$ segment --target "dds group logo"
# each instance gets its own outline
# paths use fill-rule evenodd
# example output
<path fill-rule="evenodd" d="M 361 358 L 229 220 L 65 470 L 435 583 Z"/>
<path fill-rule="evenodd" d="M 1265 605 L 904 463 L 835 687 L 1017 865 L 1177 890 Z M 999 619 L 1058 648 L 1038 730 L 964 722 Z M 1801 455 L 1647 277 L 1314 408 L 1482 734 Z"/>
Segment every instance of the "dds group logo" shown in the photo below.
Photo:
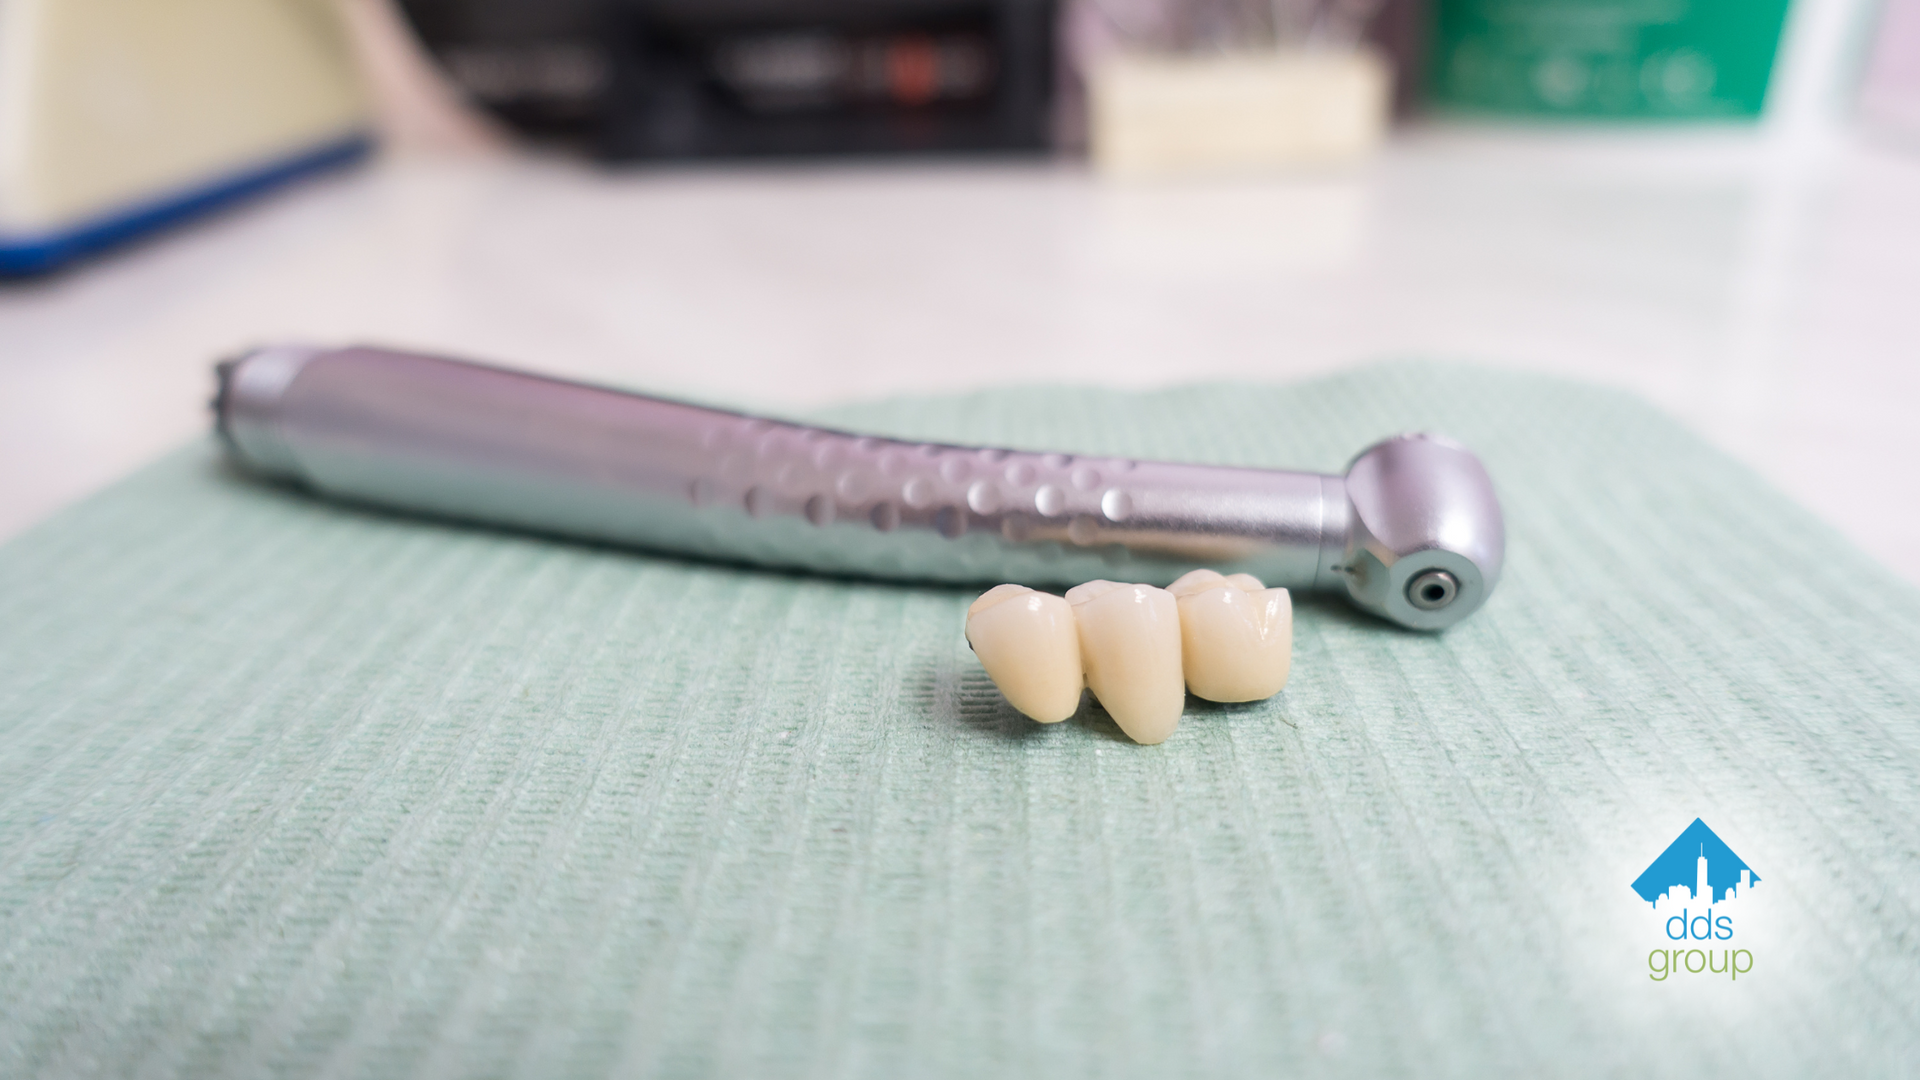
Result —
<path fill-rule="evenodd" d="M 1749 896 L 1761 879 L 1698 817 L 1632 884 L 1633 890 L 1652 907 L 1665 939 L 1648 956 L 1649 978 L 1660 983 L 1675 977 L 1709 977 L 1735 980 L 1755 969 L 1750 936 L 1740 936 Z"/>

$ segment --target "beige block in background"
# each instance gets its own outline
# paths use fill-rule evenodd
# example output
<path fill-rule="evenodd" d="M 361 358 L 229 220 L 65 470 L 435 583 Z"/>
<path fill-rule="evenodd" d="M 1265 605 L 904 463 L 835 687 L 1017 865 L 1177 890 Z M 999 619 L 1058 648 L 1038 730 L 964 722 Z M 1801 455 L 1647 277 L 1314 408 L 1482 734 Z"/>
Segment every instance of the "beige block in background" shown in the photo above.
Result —
<path fill-rule="evenodd" d="M 329 0 L 12 0 L 0 4 L 0 228 L 31 231 L 59 228 L 350 136 L 367 126 L 365 105 L 349 46 Z"/>
<path fill-rule="evenodd" d="M 1364 157 L 1380 145 L 1389 114 L 1390 72 L 1385 62 L 1371 52 L 1326 50 L 1183 56 L 1116 55 L 1098 60 L 1088 72 L 1090 154 L 1101 172 L 1137 175 L 1256 170 L 1343 163 Z"/>

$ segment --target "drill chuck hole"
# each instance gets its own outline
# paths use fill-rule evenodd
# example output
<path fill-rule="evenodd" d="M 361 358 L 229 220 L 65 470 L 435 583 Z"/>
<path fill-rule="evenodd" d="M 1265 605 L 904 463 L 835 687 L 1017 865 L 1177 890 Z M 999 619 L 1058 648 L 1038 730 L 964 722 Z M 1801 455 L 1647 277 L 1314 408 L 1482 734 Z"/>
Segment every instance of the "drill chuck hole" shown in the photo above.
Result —
<path fill-rule="evenodd" d="M 1409 602 L 1417 609 L 1431 611 L 1444 608 L 1456 598 L 1459 588 L 1457 579 L 1451 574 L 1443 570 L 1429 570 L 1414 577 L 1409 583 L 1406 592 Z"/>

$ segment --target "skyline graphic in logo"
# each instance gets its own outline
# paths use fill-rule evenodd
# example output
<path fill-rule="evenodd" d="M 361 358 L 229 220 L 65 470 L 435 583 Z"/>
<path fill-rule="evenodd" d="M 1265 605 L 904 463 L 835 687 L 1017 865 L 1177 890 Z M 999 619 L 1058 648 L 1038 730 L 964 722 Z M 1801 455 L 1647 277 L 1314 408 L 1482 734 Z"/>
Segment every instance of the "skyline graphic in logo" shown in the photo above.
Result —
<path fill-rule="evenodd" d="M 1701 819 L 1696 818 L 1679 836 L 1632 884 L 1633 890 L 1658 911 L 1666 904 L 1703 902 L 1710 906 L 1733 900 L 1748 893 L 1761 879 Z"/>

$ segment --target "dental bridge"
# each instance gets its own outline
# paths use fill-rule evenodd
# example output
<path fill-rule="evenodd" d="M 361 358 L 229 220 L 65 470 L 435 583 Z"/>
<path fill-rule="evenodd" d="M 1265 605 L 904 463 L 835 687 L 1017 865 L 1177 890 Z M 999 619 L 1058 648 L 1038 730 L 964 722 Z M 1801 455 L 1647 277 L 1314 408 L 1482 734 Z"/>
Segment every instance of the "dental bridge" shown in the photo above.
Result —
<path fill-rule="evenodd" d="M 1406 628 L 1442 630 L 1479 608 L 1498 581 L 1504 552 L 1503 517 L 1489 476 L 1471 451 L 1427 433 L 1396 436 L 1364 449 L 1341 476 L 899 441 L 776 421 L 468 362 L 375 348 L 274 344 L 218 365 L 215 425 L 235 460 L 258 475 L 295 482 L 323 495 L 406 511 L 677 553 L 806 571 L 912 581 L 1068 587 L 1111 576 L 1162 586 L 1199 567 L 1252 576 L 1264 587 L 1343 591 L 1356 606 Z"/>
<path fill-rule="evenodd" d="M 1289 590 L 1267 587 L 1254 576 L 1198 569 L 1183 576 L 1166 589 L 1101 580 L 1075 586 L 1061 598 L 1009 583 L 986 592 L 968 608 L 966 638 L 991 679 L 1014 709 L 1041 723 L 1061 722 L 1078 712 L 1083 687 L 1090 690 L 1127 737 L 1147 745 L 1163 742 L 1176 731 L 1188 694 L 1216 702 L 1258 702 L 1281 692 L 1291 668 L 1292 614 Z"/>

